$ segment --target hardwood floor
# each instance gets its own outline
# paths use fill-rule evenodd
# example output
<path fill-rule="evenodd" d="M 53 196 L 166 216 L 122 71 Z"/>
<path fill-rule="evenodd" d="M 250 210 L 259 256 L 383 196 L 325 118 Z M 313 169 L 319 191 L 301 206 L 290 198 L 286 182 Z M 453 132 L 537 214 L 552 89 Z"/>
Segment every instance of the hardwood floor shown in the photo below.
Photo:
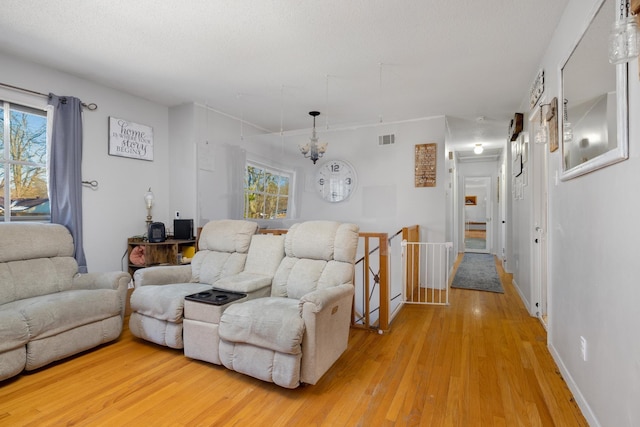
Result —
<path fill-rule="evenodd" d="M 538 320 L 529 316 L 510 281 L 497 263 L 506 291 L 502 294 L 451 288 L 450 306 L 408 306 L 393 322 L 391 332 L 383 336 L 371 331 L 353 329 L 348 350 L 316 385 L 289 390 L 235 373 L 222 367 L 187 359 L 179 351 L 157 346 L 134 338 L 126 328 L 119 341 L 31 373 L 26 373 L 0 383 L 0 425 L 23 426 L 67 425 L 152 426 L 266 425 L 271 426 L 300 425 L 353 426 L 417 425 L 430 426 L 587 426 L 547 349 L 545 331 Z"/>

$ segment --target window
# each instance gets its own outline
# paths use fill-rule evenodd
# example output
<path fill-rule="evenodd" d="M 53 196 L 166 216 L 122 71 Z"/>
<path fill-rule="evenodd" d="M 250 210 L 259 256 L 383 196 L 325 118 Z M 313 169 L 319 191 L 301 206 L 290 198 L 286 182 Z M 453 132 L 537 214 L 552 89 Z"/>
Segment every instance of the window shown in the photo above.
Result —
<path fill-rule="evenodd" d="M 288 171 L 266 166 L 251 162 L 247 162 L 246 167 L 244 190 L 244 218 L 259 219 L 283 219 L 288 217 L 290 198 L 290 184 L 293 180 L 293 171 Z"/>
<path fill-rule="evenodd" d="M 47 154 L 47 115 L 45 111 L 19 105 L 0 100 L 0 221 L 50 220 L 50 209 L 48 193 Z"/>

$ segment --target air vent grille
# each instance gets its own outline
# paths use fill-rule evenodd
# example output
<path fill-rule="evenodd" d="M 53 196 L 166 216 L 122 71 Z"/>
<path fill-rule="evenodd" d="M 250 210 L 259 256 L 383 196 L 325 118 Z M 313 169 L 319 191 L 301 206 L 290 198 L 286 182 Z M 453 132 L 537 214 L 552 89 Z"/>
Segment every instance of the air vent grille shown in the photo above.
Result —
<path fill-rule="evenodd" d="M 383 135 L 379 136 L 379 145 L 391 145 L 395 143 L 395 134 L 389 134 L 387 135 Z"/>

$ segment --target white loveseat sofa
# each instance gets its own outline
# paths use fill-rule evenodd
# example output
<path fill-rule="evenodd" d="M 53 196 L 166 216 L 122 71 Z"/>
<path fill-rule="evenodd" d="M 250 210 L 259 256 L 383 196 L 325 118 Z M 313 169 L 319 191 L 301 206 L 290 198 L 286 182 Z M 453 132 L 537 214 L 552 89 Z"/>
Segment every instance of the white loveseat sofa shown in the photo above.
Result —
<path fill-rule="evenodd" d="M 135 289 L 131 298 L 130 330 L 135 336 L 169 347 L 184 349 L 185 356 L 225 366 L 230 369 L 288 388 L 294 388 L 302 383 L 315 384 L 347 348 L 354 291 L 353 280 L 359 228 L 353 224 L 344 224 L 332 221 L 310 221 L 292 225 L 285 235 L 254 234 L 257 230 L 255 223 L 239 220 L 223 220 L 207 222 L 201 233 L 198 250 L 190 266 L 165 266 L 140 269 L 134 275 Z M 212 289 L 247 294 L 244 298 L 216 307 L 184 297 L 193 294 L 206 294 Z"/>
<path fill-rule="evenodd" d="M 72 237 L 67 228 L 58 224 L 28 223 L 2 223 L 0 227 L 0 381 L 18 374 L 24 370 L 33 370 L 69 356 L 117 339 L 121 334 L 124 316 L 127 286 L 131 278 L 128 273 L 120 272 L 79 274 L 77 262 L 73 257 L 74 247 Z"/>

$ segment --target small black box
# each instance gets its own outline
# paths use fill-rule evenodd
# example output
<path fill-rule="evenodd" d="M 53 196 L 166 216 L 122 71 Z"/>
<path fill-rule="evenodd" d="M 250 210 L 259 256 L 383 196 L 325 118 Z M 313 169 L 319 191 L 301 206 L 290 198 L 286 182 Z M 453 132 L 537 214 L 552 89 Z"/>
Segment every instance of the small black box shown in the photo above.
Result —
<path fill-rule="evenodd" d="M 193 219 L 174 219 L 174 239 L 182 239 L 186 240 L 193 239 L 194 235 L 193 234 Z"/>
<path fill-rule="evenodd" d="M 148 232 L 148 241 L 151 243 L 157 243 L 164 242 L 166 239 L 165 225 L 160 222 L 153 222 L 149 225 Z"/>

